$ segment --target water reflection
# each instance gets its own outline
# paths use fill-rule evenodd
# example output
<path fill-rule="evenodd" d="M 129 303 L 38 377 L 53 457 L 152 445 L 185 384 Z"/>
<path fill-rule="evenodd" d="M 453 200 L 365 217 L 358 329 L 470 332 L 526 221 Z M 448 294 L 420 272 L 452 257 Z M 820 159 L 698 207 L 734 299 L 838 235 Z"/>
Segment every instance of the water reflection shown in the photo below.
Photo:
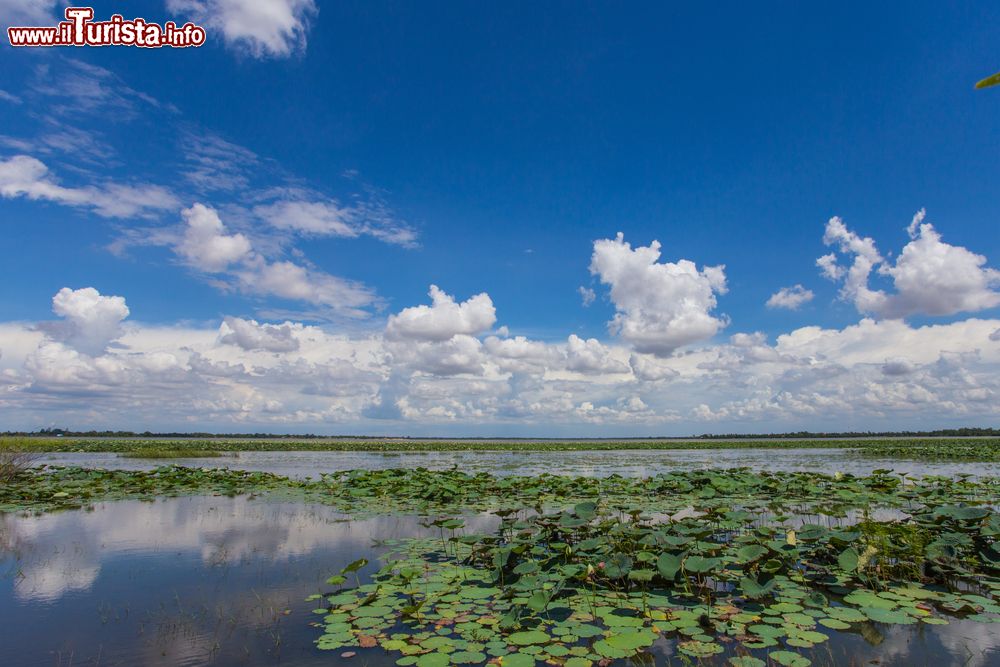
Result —
<path fill-rule="evenodd" d="M 324 580 L 349 562 L 363 556 L 372 561 L 360 574 L 363 581 L 375 568 L 385 540 L 437 533 L 420 526 L 414 517 L 380 516 L 354 522 L 330 507 L 222 497 L 189 497 L 146 502 L 128 501 L 97 504 L 93 509 L 36 516 L 0 515 L 0 664 L 11 667 L 113 665 L 316 665 L 343 662 L 338 653 L 320 652 L 312 645 L 319 632 L 308 624 L 316 618 L 304 598 L 325 588 Z M 971 665 L 978 667 L 1000 664 L 1000 634 L 971 621 L 938 627 L 865 625 L 806 652 L 815 664 L 857 665 L 877 661 L 883 665 Z M 653 656 L 657 665 L 684 664 L 673 639 L 662 639 L 654 647 Z M 374 649 L 352 659 L 359 665 L 391 667 L 397 657 Z M 467 518 L 470 531 L 489 531 L 496 525 L 496 518 L 482 515 Z"/>
<path fill-rule="evenodd" d="M 375 568 L 379 541 L 428 534 L 415 518 L 380 516 L 354 522 L 328 507 L 255 501 L 245 498 L 197 497 L 144 502 L 132 501 L 97 504 L 92 511 L 74 511 L 33 517 L 0 515 L 0 618 L 0 665 L 268 664 L 279 660 L 300 665 L 331 658 L 312 648 L 315 636 L 307 596 L 319 591 L 328 576 L 362 555 L 373 561 L 361 576 Z M 496 518 L 486 516 L 468 519 L 471 530 L 491 530 Z"/>
<path fill-rule="evenodd" d="M 354 469 L 375 469 L 424 467 L 430 469 L 458 468 L 469 473 L 486 472 L 498 475 L 535 475 L 542 473 L 601 477 L 615 474 L 632 477 L 642 477 L 678 470 L 748 467 L 755 470 L 837 472 L 868 476 L 875 469 L 891 469 L 899 474 L 956 476 L 963 474 L 975 476 L 1000 476 L 1000 463 L 927 462 L 866 458 L 849 449 L 755 449 L 693 450 L 635 450 L 546 452 L 484 451 L 414 452 L 397 453 L 284 451 L 280 452 L 240 452 L 237 456 L 203 459 L 147 460 L 124 458 L 112 453 L 49 453 L 40 460 L 39 464 L 66 465 L 112 469 L 150 469 L 169 463 L 192 466 L 222 467 L 271 472 L 291 477 L 316 477 L 322 473 Z"/>

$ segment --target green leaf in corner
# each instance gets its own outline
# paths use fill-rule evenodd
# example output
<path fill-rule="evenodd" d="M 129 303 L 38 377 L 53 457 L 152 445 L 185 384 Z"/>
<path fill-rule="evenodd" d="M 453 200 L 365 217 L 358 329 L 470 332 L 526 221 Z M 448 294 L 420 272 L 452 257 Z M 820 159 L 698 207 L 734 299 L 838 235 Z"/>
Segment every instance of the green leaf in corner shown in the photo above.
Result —
<path fill-rule="evenodd" d="M 995 74 L 980 81 L 976 83 L 975 87 L 978 89 L 982 89 L 1000 84 L 1000 72 Z"/>

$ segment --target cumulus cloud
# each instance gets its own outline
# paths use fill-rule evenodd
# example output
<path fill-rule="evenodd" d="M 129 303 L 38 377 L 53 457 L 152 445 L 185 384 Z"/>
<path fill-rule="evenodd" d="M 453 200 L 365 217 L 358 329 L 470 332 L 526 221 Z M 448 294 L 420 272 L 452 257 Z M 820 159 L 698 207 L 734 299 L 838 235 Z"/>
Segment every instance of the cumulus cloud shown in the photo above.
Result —
<path fill-rule="evenodd" d="M 55 335 L 76 351 L 95 356 L 104 352 L 109 344 L 121 335 L 121 323 L 130 313 L 123 296 L 102 296 L 96 289 L 89 287 L 74 290 L 64 286 L 52 299 L 53 312 L 64 319 L 62 325 L 54 329 Z"/>
<path fill-rule="evenodd" d="M 175 196 L 168 190 L 159 186 L 146 184 L 130 185 L 115 183 L 107 183 L 74 188 L 61 186 L 50 174 L 48 168 L 43 162 L 27 155 L 16 155 L 6 160 L 0 160 L 0 196 L 8 198 L 24 197 L 34 200 L 45 200 L 76 207 L 89 208 L 102 217 L 117 218 L 126 218 L 138 216 L 147 216 L 159 211 L 174 209 L 179 205 Z"/>
<path fill-rule="evenodd" d="M 679 372 L 654 356 L 638 354 L 632 353 L 629 358 L 629 365 L 634 376 L 639 380 L 647 382 L 657 382 L 665 380 L 669 380 L 680 376 Z"/>
<path fill-rule="evenodd" d="M 566 349 L 566 369 L 586 374 L 629 373 L 629 366 L 611 356 L 611 350 L 594 338 L 584 339 L 572 334 L 567 338 Z"/>
<path fill-rule="evenodd" d="M 450 376 L 463 374 L 474 375 L 483 375 L 487 358 L 483 352 L 483 345 L 477 338 L 463 334 L 457 334 L 444 341 L 409 341 L 403 347 L 396 343 L 391 344 L 390 348 L 394 353 L 394 360 L 415 370 L 439 376 Z"/>
<path fill-rule="evenodd" d="M 805 288 L 799 283 L 791 287 L 783 287 L 769 297 L 766 303 L 766 306 L 773 309 L 778 308 L 794 310 L 809 302 L 815 297 L 812 291 Z"/>
<path fill-rule="evenodd" d="M 837 263 L 837 255 L 834 253 L 829 253 L 820 257 L 816 260 L 816 264 L 820 269 L 822 276 L 833 281 L 839 280 L 847 271 Z"/>
<path fill-rule="evenodd" d="M 242 50 L 257 58 L 283 58 L 305 50 L 311 21 L 319 11 L 315 0 L 257 0 L 248 3 L 235 0 L 167 0 L 167 9 L 171 13 L 221 33 L 227 45 Z"/>
<path fill-rule="evenodd" d="M 773 346 L 763 333 L 736 333 L 727 342 L 702 346 L 667 358 L 631 351 L 628 346 L 570 337 L 560 342 L 456 334 L 445 340 L 393 339 L 377 334 L 349 336 L 298 323 L 265 324 L 231 316 L 215 327 L 120 325 L 127 313 L 124 302 L 86 290 L 65 290 L 56 298 L 65 329 L 14 323 L 0 324 L 0 373 L 7 389 L 0 401 L 0 413 L 9 424 L 30 426 L 54 410 L 75 425 L 177 428 L 178 424 L 220 429 L 263 427 L 337 430 L 337 423 L 363 429 L 375 417 L 397 421 L 400 431 L 454 423 L 459 434 L 506 424 L 530 425 L 540 431 L 589 424 L 605 434 L 663 433 L 666 425 L 685 434 L 702 430 L 785 430 L 842 428 L 845 422 L 911 428 L 953 422 L 990 422 L 1000 417 L 1000 348 L 988 339 L 1000 326 L 997 320 L 972 320 L 914 328 L 900 320 L 865 320 L 840 330 L 806 326 L 779 336 Z"/>
<path fill-rule="evenodd" d="M 882 366 L 882 373 L 889 376 L 900 376 L 910 374 L 915 370 L 915 366 L 908 360 L 904 358 L 895 358 L 886 361 Z"/>
<path fill-rule="evenodd" d="M 249 293 L 300 301 L 330 308 L 338 315 L 353 318 L 366 318 L 371 314 L 365 309 L 379 302 L 373 291 L 363 283 L 346 279 L 287 260 L 270 262 L 256 255 L 233 272 L 240 288 Z"/>
<path fill-rule="evenodd" d="M 836 281 L 844 279 L 840 292 L 841 298 L 854 304 L 859 312 L 887 318 L 902 318 L 917 314 L 940 316 L 984 310 L 1000 305 L 1000 271 L 986 266 L 986 258 L 963 247 L 946 244 L 932 224 L 924 221 L 925 214 L 922 209 L 914 217 L 907 229 L 910 239 L 893 263 L 882 257 L 871 238 L 863 237 L 848 229 L 840 218 L 834 217 L 828 222 L 824 236 L 824 243 L 835 246 L 841 254 L 854 257 L 847 270 L 837 264 L 834 255 L 823 256 L 817 262 L 826 277 Z M 869 287 L 872 271 L 892 280 L 895 293 Z"/>
<path fill-rule="evenodd" d="M 661 245 L 655 240 L 647 247 L 632 248 L 620 232 L 616 238 L 595 241 L 590 271 L 611 288 L 610 295 L 617 312 L 609 324 L 610 330 L 632 345 L 639 352 L 668 356 L 682 346 L 710 338 L 726 325 L 726 319 L 711 315 L 717 304 L 715 295 L 727 292 L 724 266 L 703 267 L 700 271 L 693 261 L 682 259 L 675 263 L 659 263 Z"/>
<path fill-rule="evenodd" d="M 182 211 L 184 230 L 172 249 L 189 266 L 203 272 L 222 275 L 228 278 L 234 287 L 246 293 L 294 300 L 325 307 L 344 317 L 363 318 L 369 315 L 367 308 L 377 303 L 378 299 L 371 289 L 360 283 L 335 276 L 318 269 L 288 260 L 269 260 L 254 248 L 252 243 L 243 233 L 230 233 L 215 210 L 197 202 L 191 207 Z"/>
<path fill-rule="evenodd" d="M 302 326 L 287 322 L 280 325 L 272 324 L 261 324 L 254 320 L 250 320 L 234 317 L 226 317 L 220 327 L 219 336 L 220 342 L 238 346 L 245 350 L 263 350 L 271 352 L 291 352 L 299 349 L 299 342 L 294 332 Z"/>
<path fill-rule="evenodd" d="M 183 238 L 176 248 L 177 253 L 192 267 L 202 271 L 214 273 L 223 271 L 233 264 L 241 261 L 250 255 L 252 248 L 250 241 L 243 234 L 228 234 L 226 229 L 216 211 L 196 202 L 192 207 L 182 210 L 182 216 L 186 226 Z"/>
<path fill-rule="evenodd" d="M 582 286 L 578 287 L 578 291 L 581 297 L 582 305 L 585 307 L 589 307 L 594 301 L 596 297 L 596 293 L 593 289 Z"/>
<path fill-rule="evenodd" d="M 461 303 L 457 303 L 454 298 L 435 286 L 431 284 L 429 292 L 432 302 L 431 306 L 423 305 L 406 308 L 389 318 L 386 330 L 387 337 L 395 339 L 409 339 L 429 341 L 445 341 L 457 335 L 477 335 L 488 331 L 496 321 L 496 312 L 492 301 L 488 294 L 480 293 Z"/>

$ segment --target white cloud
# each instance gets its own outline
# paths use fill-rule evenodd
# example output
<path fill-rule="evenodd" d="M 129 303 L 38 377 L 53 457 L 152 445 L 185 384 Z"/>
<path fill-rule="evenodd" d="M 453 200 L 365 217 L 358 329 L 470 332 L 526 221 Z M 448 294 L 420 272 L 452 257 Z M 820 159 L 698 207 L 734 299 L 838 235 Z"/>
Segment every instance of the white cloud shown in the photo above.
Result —
<path fill-rule="evenodd" d="M 45 26 L 54 25 L 56 21 L 62 19 L 61 15 L 57 18 L 54 11 L 57 4 L 55 0 L 0 0 L 0 27 L 6 28 L 10 26 Z"/>
<path fill-rule="evenodd" d="M 402 344 L 398 341 L 390 341 L 390 348 L 393 352 L 393 362 L 404 364 L 411 369 L 439 376 L 450 376 L 463 374 L 474 375 L 485 374 L 487 358 L 484 353 L 482 343 L 475 337 L 462 334 L 457 334 L 444 341 L 412 340 Z"/>
<path fill-rule="evenodd" d="M 22 102 L 21 98 L 6 91 L 0 88 L 0 100 L 11 103 L 11 104 L 20 105 Z M 0 21 L 1 25 L 4 21 Z"/>
<path fill-rule="evenodd" d="M 370 316 L 366 308 L 378 303 L 378 299 L 372 290 L 361 283 L 342 278 L 286 260 L 269 262 L 256 254 L 233 272 L 241 289 L 249 293 L 300 301 L 329 308 L 342 317 L 363 318 Z"/>
<path fill-rule="evenodd" d="M 950 245 L 941 240 L 941 236 L 930 223 L 923 222 L 924 212 L 920 211 L 909 228 L 911 240 L 903 249 L 893 266 L 882 266 L 880 272 L 892 278 L 898 294 L 889 296 L 885 316 L 904 316 L 915 313 L 934 315 L 949 315 L 961 312 L 975 312 L 1000 305 L 1000 291 L 994 289 L 1000 287 L 1000 271 L 985 266 L 987 259 L 963 247 Z"/>
<path fill-rule="evenodd" d="M 456 433 L 502 432 L 503 424 L 525 426 L 540 434 L 564 424 L 574 434 L 583 422 L 606 434 L 664 433 L 667 425 L 680 434 L 712 430 L 825 430 L 852 427 L 937 427 L 949 423 L 990 423 L 1000 417 L 1000 348 L 990 337 L 1000 326 L 998 320 L 974 320 L 914 328 L 899 320 L 864 320 L 843 330 L 804 327 L 780 336 L 772 346 L 761 333 L 736 333 L 728 341 L 664 358 L 573 336 L 560 343 L 456 334 L 446 340 L 388 339 L 380 335 L 348 336 L 293 322 L 271 325 L 231 316 L 215 327 L 119 325 L 126 314 L 124 302 L 83 290 L 58 297 L 66 329 L 14 323 L 0 325 L 0 373 L 6 389 L 0 396 L 0 413 L 8 424 L 34 426 L 54 412 L 72 426 L 252 429 L 256 426 L 335 431 L 347 423 L 365 431 L 383 430 L 368 420 L 377 416 L 398 421 L 399 432 L 455 423 Z"/>
<path fill-rule="evenodd" d="M 894 358 L 886 361 L 882 366 L 882 373 L 889 376 L 900 376 L 910 374 L 915 370 L 915 366 L 908 360 L 904 358 Z"/>
<path fill-rule="evenodd" d="M 671 367 L 662 360 L 652 355 L 645 355 L 633 353 L 629 359 L 629 364 L 635 377 L 642 381 L 651 382 L 655 382 L 672 379 L 680 376 L 680 372 Z"/>
<path fill-rule="evenodd" d="M 287 322 L 280 325 L 272 324 L 261 324 L 254 320 L 250 320 L 234 317 L 226 317 L 220 327 L 219 338 L 221 343 L 236 345 L 245 350 L 265 350 L 271 352 L 292 352 L 299 349 L 299 341 L 295 336 L 295 332 L 302 329 L 301 325 Z"/>
<path fill-rule="evenodd" d="M 587 374 L 630 373 L 629 366 L 621 361 L 613 358 L 609 348 L 593 338 L 584 340 L 572 333 L 567 339 L 566 348 L 566 370 Z"/>
<path fill-rule="evenodd" d="M 454 298 L 441 290 L 435 285 L 431 285 L 429 292 L 432 302 L 432 306 L 422 305 L 406 308 L 389 318 L 386 330 L 387 337 L 394 339 L 408 339 L 430 341 L 445 341 L 457 335 L 476 335 L 488 331 L 496 321 L 496 313 L 493 303 L 488 294 L 481 293 L 470 298 L 462 303 L 457 303 Z"/>
<path fill-rule="evenodd" d="M 814 292 L 805 288 L 801 284 L 797 284 L 791 287 L 785 287 L 781 288 L 775 293 L 770 296 L 766 303 L 767 308 L 782 308 L 791 310 L 795 310 L 814 299 Z"/>
<path fill-rule="evenodd" d="M 35 158 L 25 155 L 17 155 L 5 160 L 0 160 L 0 195 L 7 198 L 25 197 L 34 200 L 46 200 L 69 206 L 90 208 L 101 217 L 124 218 L 149 215 L 158 211 L 173 209 L 179 206 L 177 199 L 170 191 L 162 187 L 148 184 L 129 185 L 110 183 L 73 188 L 61 186 L 52 178 L 46 165 Z"/>
<path fill-rule="evenodd" d="M 315 0 L 255 0 L 251 3 L 238 0 L 167 0 L 166 4 L 169 12 L 182 18 L 206 26 L 210 31 L 210 36 L 217 31 L 221 33 L 227 45 L 243 50 L 258 58 L 273 57 L 277 58 L 286 57 L 305 50 L 310 23 L 319 11 Z"/>
<path fill-rule="evenodd" d="M 829 253 L 820 257 L 816 261 L 816 265 L 821 269 L 821 275 L 830 280 L 834 281 L 838 280 L 846 273 L 846 269 L 838 265 L 837 261 L 837 257 L 835 253 Z"/>
<path fill-rule="evenodd" d="M 51 423 L 52 415 L 71 426 L 230 430 L 394 431 L 444 434 L 498 433 L 523 428 L 537 434 L 559 432 L 578 435 L 582 423 L 596 435 L 631 435 L 717 431 L 939 427 L 947 425 L 993 423 L 1000 415 L 1000 320 L 972 319 L 916 328 L 899 319 L 866 319 L 841 329 L 804 326 L 771 339 L 763 332 L 735 332 L 725 341 L 706 342 L 666 355 L 658 347 L 646 352 L 630 338 L 607 342 L 574 335 L 549 341 L 513 336 L 497 323 L 496 307 L 486 292 L 461 301 L 431 285 L 430 303 L 403 308 L 389 318 L 383 331 L 366 329 L 350 335 L 288 319 L 273 324 L 235 315 L 202 326 L 124 323 L 129 311 L 122 297 L 105 296 L 91 288 L 60 291 L 52 301 L 59 323 L 0 323 L 0 417 L 13 428 Z M 191 206 L 182 226 L 163 232 L 180 257 L 234 290 L 306 301 L 339 313 L 367 314 L 375 298 L 369 291 L 302 262 L 266 257 L 252 238 L 226 228 L 214 209 Z M 594 272 L 609 285 L 619 316 L 647 324 L 665 308 L 659 290 L 706 305 L 725 284 L 721 268 L 698 270 L 693 263 L 661 264 L 658 245 L 633 250 L 620 239 L 595 244 Z M 845 229 L 835 233 L 866 253 L 868 245 Z M 628 290 L 645 293 L 652 306 L 622 296 Z M 923 237 L 919 222 L 913 229 L 914 241 Z"/>
<path fill-rule="evenodd" d="M 911 239 L 893 264 L 883 258 L 871 238 L 863 238 L 847 228 L 841 219 L 834 217 L 827 224 L 823 243 L 836 246 L 839 251 L 854 258 L 840 291 L 842 299 L 853 303 L 859 312 L 887 318 L 901 318 L 916 314 L 939 316 L 984 310 L 1000 305 L 1000 271 L 985 266 L 987 259 L 963 247 L 946 244 L 933 225 L 924 221 L 925 214 L 921 209 L 906 229 Z M 816 260 L 826 277 L 836 281 L 845 276 L 844 270 L 835 264 L 831 254 Z M 872 270 L 877 270 L 877 274 L 891 279 L 896 291 L 892 293 L 869 287 Z"/>
<path fill-rule="evenodd" d="M 694 262 L 682 259 L 675 263 L 659 263 L 661 245 L 655 240 L 647 247 L 632 248 L 620 232 L 616 238 L 595 241 L 590 271 L 611 287 L 610 297 L 617 311 L 609 326 L 611 331 L 633 345 L 637 351 L 668 357 L 679 347 L 710 338 L 726 325 L 726 320 L 710 314 L 717 304 L 715 295 L 726 293 L 724 266 L 704 267 L 700 272 Z"/>
<path fill-rule="evenodd" d="M 276 202 L 255 207 L 254 213 L 277 229 L 295 232 L 304 236 L 328 236 L 353 238 L 363 235 L 371 236 L 392 244 L 411 246 L 416 243 L 416 232 L 393 216 L 376 200 L 359 202 L 352 206 L 344 207 L 334 200 L 284 199 Z"/>
<path fill-rule="evenodd" d="M 335 276 L 315 268 L 287 260 L 269 260 L 255 250 L 251 241 L 241 233 L 231 234 L 220 218 L 217 211 L 202 204 L 197 203 L 181 212 L 185 223 L 182 236 L 173 242 L 173 249 L 189 266 L 203 272 L 223 275 L 236 288 L 246 293 L 300 301 L 327 308 L 340 316 L 360 319 L 370 315 L 365 309 L 379 302 L 372 290 L 363 284 Z"/>
<path fill-rule="evenodd" d="M 593 289 L 582 286 L 578 287 L 578 291 L 581 297 L 583 307 L 589 307 L 594 301 L 596 297 L 596 293 Z"/>
<path fill-rule="evenodd" d="M 109 343 L 117 339 L 121 334 L 121 323 L 130 313 L 123 296 L 103 296 L 95 289 L 91 287 L 74 290 L 64 286 L 52 299 L 53 312 L 65 319 L 64 326 L 54 329 L 61 339 L 76 350 L 91 355 L 99 355 L 105 351 Z"/>
<path fill-rule="evenodd" d="M 357 237 L 359 232 L 352 224 L 350 211 L 341 207 L 335 202 L 282 201 L 276 203 L 255 207 L 254 212 L 274 227 L 293 230 L 309 235 L 326 236 Z"/>
<path fill-rule="evenodd" d="M 189 130 L 181 133 L 180 147 L 189 167 L 183 175 L 190 182 L 200 191 L 228 191 L 243 190 L 249 187 L 252 170 L 259 167 L 260 160 L 254 152 L 242 146 L 229 142 L 214 134 L 206 132 L 194 132 Z"/>
<path fill-rule="evenodd" d="M 192 207 L 182 210 L 182 216 L 186 225 L 182 239 L 176 248 L 177 253 L 191 266 L 201 271 L 213 273 L 224 271 L 231 265 L 242 261 L 251 255 L 252 247 L 250 242 L 243 234 L 228 234 L 226 229 L 216 211 L 196 202 Z"/>
<path fill-rule="evenodd" d="M 70 58 L 65 58 L 58 61 L 57 67 L 45 62 L 36 66 L 34 79 L 30 84 L 30 93 L 35 96 L 44 96 L 50 98 L 45 105 L 46 110 L 62 118 L 69 124 L 79 125 L 81 113 L 98 118 L 104 125 L 110 119 L 116 122 L 124 122 L 148 115 L 152 109 L 175 113 L 176 109 L 170 105 L 164 105 L 150 95 L 131 88 L 118 76 L 106 68 Z"/>

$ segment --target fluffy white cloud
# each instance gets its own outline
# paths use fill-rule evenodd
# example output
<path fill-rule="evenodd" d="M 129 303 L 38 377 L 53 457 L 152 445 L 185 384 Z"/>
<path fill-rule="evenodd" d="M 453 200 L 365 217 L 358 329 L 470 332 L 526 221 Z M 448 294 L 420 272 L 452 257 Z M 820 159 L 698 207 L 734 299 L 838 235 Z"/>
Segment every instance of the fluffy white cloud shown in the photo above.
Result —
<path fill-rule="evenodd" d="M 711 315 L 717 304 L 715 295 L 727 292 L 724 266 L 704 267 L 700 272 L 694 262 L 682 259 L 675 263 L 659 263 L 661 245 L 655 240 L 647 247 L 632 248 L 620 232 L 616 238 L 595 241 L 590 271 L 611 288 L 610 295 L 617 311 L 609 326 L 612 332 L 633 345 L 637 351 L 666 357 L 682 346 L 710 338 L 726 325 L 726 320 Z"/>
<path fill-rule="evenodd" d="M 363 318 L 369 315 L 366 309 L 379 301 L 373 291 L 365 285 L 329 274 L 323 271 L 287 260 L 271 261 L 255 250 L 251 241 L 241 233 L 230 233 L 215 210 L 199 203 L 183 211 L 184 229 L 180 238 L 175 241 L 173 249 L 189 266 L 203 272 L 223 275 L 229 279 L 233 286 L 246 293 L 300 301 L 327 308 L 341 317 Z"/>
<path fill-rule="evenodd" d="M 587 374 L 626 373 L 630 372 L 629 366 L 620 360 L 613 358 L 611 349 L 604 345 L 594 338 L 584 339 L 572 334 L 567 338 L 566 349 L 566 370 Z"/>
<path fill-rule="evenodd" d="M 812 291 L 805 288 L 799 283 L 791 287 L 783 287 L 769 297 L 766 303 L 767 308 L 780 308 L 794 310 L 809 302 L 815 297 Z"/>
<path fill-rule="evenodd" d="M 63 325 L 54 330 L 61 339 L 76 350 L 91 355 L 98 355 L 104 352 L 109 344 L 121 335 L 121 323 L 130 313 L 123 296 L 102 296 L 96 289 L 89 287 L 73 290 L 65 286 L 52 298 L 53 312 L 64 319 Z"/>
<path fill-rule="evenodd" d="M 220 327 L 219 336 L 220 342 L 239 346 L 245 350 L 264 350 L 272 352 L 291 352 L 299 349 L 299 342 L 294 333 L 301 329 L 301 325 L 286 322 L 280 325 L 270 324 L 261 324 L 254 320 L 250 320 L 234 317 L 226 317 Z"/>
<path fill-rule="evenodd" d="M 241 289 L 246 292 L 300 301 L 329 308 L 341 317 L 364 318 L 370 315 L 365 309 L 379 301 L 373 291 L 361 283 L 345 279 L 289 261 L 268 262 L 259 256 L 255 256 L 234 273 Z"/>
<path fill-rule="evenodd" d="M 397 342 L 390 342 L 390 349 L 393 353 L 393 361 L 414 370 L 439 376 L 468 375 L 483 375 L 486 371 L 487 358 L 484 353 L 482 344 L 478 339 L 468 335 L 458 334 L 444 341 L 408 341 L 402 345 Z"/>
<path fill-rule="evenodd" d="M 352 223 L 350 210 L 341 207 L 335 202 L 284 201 L 255 207 L 254 212 L 272 225 L 278 228 L 294 230 L 308 235 L 354 237 L 359 233 Z"/>
<path fill-rule="evenodd" d="M 496 321 L 496 312 L 492 301 L 488 294 L 480 293 L 461 303 L 457 303 L 454 298 L 435 286 L 431 284 L 429 292 L 432 302 L 431 306 L 423 305 L 406 308 L 389 318 L 386 330 L 387 337 L 395 339 L 408 339 L 428 341 L 446 341 L 457 335 L 477 335 L 488 331 Z"/>
<path fill-rule="evenodd" d="M 50 174 L 47 166 L 35 158 L 25 155 L 16 155 L 6 160 L 0 160 L 0 195 L 7 198 L 25 197 L 34 200 L 46 200 L 69 206 L 89 208 L 102 217 L 121 218 L 150 215 L 154 212 L 173 209 L 179 206 L 177 199 L 170 191 L 162 187 L 148 184 L 130 185 L 111 183 L 74 188 L 61 186 Z"/>
<path fill-rule="evenodd" d="M 430 303 L 404 308 L 389 317 L 384 330 L 349 335 L 292 321 L 270 324 L 243 317 L 227 317 L 213 327 L 122 325 L 129 312 L 123 298 L 102 295 L 92 288 L 61 290 L 52 301 L 58 323 L 0 323 L 0 416 L 13 427 L 36 427 L 58 413 L 62 424 L 74 426 L 234 430 L 381 430 L 388 419 L 394 432 L 428 432 L 451 425 L 457 435 L 525 427 L 535 433 L 576 432 L 582 423 L 605 435 L 712 431 L 939 427 L 950 424 L 993 423 L 1000 415 L 1000 320 L 974 319 L 916 328 L 899 319 L 866 319 L 842 329 L 803 327 L 776 337 L 773 344 L 763 332 L 738 332 L 721 341 L 680 349 L 661 345 L 665 339 L 675 344 L 692 306 L 673 303 L 693 300 L 697 311 L 717 324 L 703 330 L 716 332 L 722 324 L 709 313 L 726 282 L 721 268 L 698 269 L 692 262 L 659 263 L 659 245 L 633 249 L 620 238 L 596 243 L 591 269 L 610 287 L 623 339 L 609 342 L 574 335 L 555 341 L 535 340 L 497 328 L 494 301 L 485 292 L 461 301 L 431 285 Z M 183 226 L 163 232 L 181 259 L 234 288 L 365 314 L 375 295 L 305 264 L 265 256 L 249 237 L 227 229 L 213 209 L 195 205 L 185 211 Z M 884 262 L 869 241 L 835 224 L 830 239 L 871 260 L 860 285 Z M 934 239 L 920 219 L 912 227 L 913 241 Z M 624 333 L 627 325 L 659 344 L 647 347 Z M 903 256 L 885 270 L 909 267 Z"/>
<path fill-rule="evenodd" d="M 629 358 L 629 364 L 633 374 L 639 381 L 654 382 L 672 379 L 679 376 L 680 372 L 654 356 L 638 354 L 633 353 Z"/>
<path fill-rule="evenodd" d="M 224 271 L 231 265 L 241 261 L 250 256 L 252 249 L 250 241 L 242 234 L 228 234 L 226 229 L 216 211 L 196 202 L 192 207 L 182 210 L 182 216 L 186 225 L 182 239 L 176 248 L 177 253 L 191 266 L 201 271 L 213 273 Z"/>
<path fill-rule="evenodd" d="M 987 259 L 963 247 L 946 244 L 933 225 L 924 221 L 925 214 L 922 209 L 914 217 L 907 230 L 911 239 L 892 264 L 882 257 L 871 238 L 863 238 L 847 228 L 840 218 L 834 217 L 827 224 L 823 243 L 836 246 L 841 253 L 853 256 L 853 263 L 846 271 L 837 264 L 834 255 L 827 255 L 816 261 L 824 275 L 832 280 L 844 279 L 840 297 L 855 305 L 859 312 L 887 318 L 901 318 L 916 314 L 939 316 L 979 311 L 1000 305 L 1000 271 L 986 266 Z M 891 279 L 896 291 L 892 293 L 870 287 L 869 282 L 873 269 L 880 275 Z"/>
<path fill-rule="evenodd" d="M 588 288 L 583 286 L 578 287 L 578 292 L 581 297 L 583 307 L 589 307 L 593 303 L 596 298 L 596 293 L 592 288 Z"/>
<path fill-rule="evenodd" d="M 455 423 L 456 433 L 495 432 L 503 425 L 525 425 L 537 433 L 587 423 L 605 434 L 663 433 L 666 426 L 680 433 L 720 430 L 787 430 L 885 426 L 899 428 L 990 421 L 1000 417 L 1000 344 L 989 337 L 1000 327 L 997 320 L 975 320 L 915 328 L 899 320 L 866 320 L 841 330 L 804 327 L 779 337 L 772 346 L 762 334 L 735 334 L 730 341 L 663 358 L 572 337 L 560 343 L 458 334 L 445 341 L 389 340 L 377 335 L 350 337 L 299 324 L 266 325 L 229 317 L 217 328 L 161 327 L 133 324 L 119 333 L 114 326 L 122 310 L 87 307 L 83 303 L 115 305 L 91 296 L 68 298 L 62 307 L 96 343 L 83 352 L 55 331 L 30 325 L 0 325 L 1 372 L 6 390 L 0 394 L 0 413 L 10 425 L 34 427 L 55 410 L 63 423 L 74 425 L 255 430 L 256 426 L 335 431 L 346 425 L 370 431 L 383 429 L 368 420 L 373 417 L 396 420 L 401 431 Z M 116 344 L 99 349 L 109 338 Z"/>
<path fill-rule="evenodd" d="M 287 57 L 305 49 L 311 21 L 319 11 L 315 0 L 255 0 L 249 3 L 238 0 L 166 0 L 167 10 L 185 20 L 189 20 L 207 27 L 212 32 L 219 31 L 228 45 L 244 50 L 257 58 L 274 57 Z"/>

